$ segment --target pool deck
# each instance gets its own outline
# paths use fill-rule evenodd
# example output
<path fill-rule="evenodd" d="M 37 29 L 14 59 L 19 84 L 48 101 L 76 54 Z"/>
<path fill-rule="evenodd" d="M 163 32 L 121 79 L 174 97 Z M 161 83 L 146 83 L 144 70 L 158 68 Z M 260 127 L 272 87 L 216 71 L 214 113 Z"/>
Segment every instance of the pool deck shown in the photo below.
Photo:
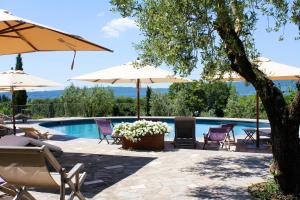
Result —
<path fill-rule="evenodd" d="M 222 150 L 202 150 L 201 141 L 197 145 L 197 149 L 174 149 L 173 145 L 169 142 L 165 142 L 165 150 L 157 152 L 151 151 L 135 151 L 123 150 L 120 145 L 116 145 L 108 144 L 104 141 L 98 145 L 98 139 L 72 138 L 59 134 L 55 134 L 47 142 L 59 146 L 64 150 L 64 154 L 58 158 L 63 167 L 69 169 L 79 162 L 84 163 L 87 176 L 85 183 L 82 187 L 82 191 L 87 199 L 101 200 L 102 199 L 134 199 L 181 199 L 254 199 L 247 193 L 247 187 L 252 184 L 266 180 L 270 176 L 269 169 L 269 165 L 272 155 L 268 153 L 259 153 L 237 152 Z M 59 199 L 58 191 L 45 191 L 32 189 L 31 192 L 37 199 Z M 238 144 L 232 149 L 234 150 L 238 149 Z"/>

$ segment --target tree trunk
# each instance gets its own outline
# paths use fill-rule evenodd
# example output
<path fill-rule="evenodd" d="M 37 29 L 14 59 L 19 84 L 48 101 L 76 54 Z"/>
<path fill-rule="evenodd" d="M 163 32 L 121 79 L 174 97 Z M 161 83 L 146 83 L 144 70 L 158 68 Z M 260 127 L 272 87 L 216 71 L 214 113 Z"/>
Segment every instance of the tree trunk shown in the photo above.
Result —
<path fill-rule="evenodd" d="M 238 73 L 254 86 L 261 99 L 267 113 L 270 123 L 272 132 L 271 136 L 273 157 L 274 161 L 273 167 L 274 177 L 278 182 L 282 191 L 286 194 L 300 195 L 300 156 L 299 133 L 299 120 L 292 114 L 299 111 L 300 99 L 290 110 L 284 99 L 282 92 L 275 86 L 273 82 L 266 77 L 263 73 L 253 66 L 249 61 L 242 42 L 235 30 L 233 21 L 228 13 L 230 13 L 223 1 L 218 1 L 217 12 L 217 17 L 215 27 L 224 43 L 227 55 L 231 63 L 231 68 Z"/>

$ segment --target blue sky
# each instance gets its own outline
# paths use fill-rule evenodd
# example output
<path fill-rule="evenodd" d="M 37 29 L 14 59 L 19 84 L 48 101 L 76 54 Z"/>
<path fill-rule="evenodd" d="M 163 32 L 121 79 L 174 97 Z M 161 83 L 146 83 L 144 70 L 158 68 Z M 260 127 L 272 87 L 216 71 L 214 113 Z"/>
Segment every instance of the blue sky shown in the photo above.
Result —
<path fill-rule="evenodd" d="M 28 0 L 24 1 L 16 0 L 0 0 L 0 9 L 8 10 L 18 16 L 74 34 L 79 35 L 89 40 L 114 50 L 114 53 L 104 52 L 77 52 L 74 70 L 70 70 L 73 54 L 72 52 L 58 52 L 28 53 L 23 55 L 24 70 L 31 74 L 59 82 L 65 85 L 70 85 L 69 78 L 79 75 L 99 70 L 121 64 L 137 59 L 137 54 L 132 43 L 138 43 L 142 38 L 141 33 L 131 19 L 122 19 L 118 13 L 114 13 L 110 11 L 111 7 L 108 0 L 90 0 L 86 1 L 62 0 Z M 293 39 L 297 34 L 297 27 L 290 25 L 284 28 L 286 40 L 278 42 L 279 33 L 266 33 L 265 29 L 267 25 L 266 19 L 261 19 L 255 33 L 255 38 L 257 47 L 262 56 L 267 57 L 278 62 L 294 66 L 300 67 L 300 42 Z M 15 55 L 0 56 L 0 71 L 4 71 L 8 70 L 15 65 Z M 191 74 L 189 78 L 198 79 L 201 70 L 201 66 Z M 74 81 L 74 84 L 79 86 L 88 85 L 92 85 L 85 82 Z M 152 87 L 166 87 L 166 84 L 157 84 Z"/>

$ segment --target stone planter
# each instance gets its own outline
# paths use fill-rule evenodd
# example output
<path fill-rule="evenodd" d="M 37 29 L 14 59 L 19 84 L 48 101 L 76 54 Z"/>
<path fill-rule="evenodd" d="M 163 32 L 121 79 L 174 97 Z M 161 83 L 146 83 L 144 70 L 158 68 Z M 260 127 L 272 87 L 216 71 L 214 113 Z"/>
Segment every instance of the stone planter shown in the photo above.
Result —
<path fill-rule="evenodd" d="M 156 150 L 154 151 L 163 150 L 164 148 L 164 134 L 161 134 L 157 135 L 148 135 L 141 137 L 141 140 L 135 143 L 129 140 L 127 140 L 124 136 L 122 139 L 122 148 L 126 149 L 130 149 L 149 150 Z"/>

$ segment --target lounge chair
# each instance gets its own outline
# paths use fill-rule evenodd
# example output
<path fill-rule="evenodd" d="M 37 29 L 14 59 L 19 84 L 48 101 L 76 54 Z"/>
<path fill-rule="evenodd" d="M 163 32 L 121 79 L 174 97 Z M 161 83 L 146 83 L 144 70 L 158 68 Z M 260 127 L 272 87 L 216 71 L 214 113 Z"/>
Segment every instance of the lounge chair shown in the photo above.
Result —
<path fill-rule="evenodd" d="M 194 117 L 175 117 L 174 121 L 175 123 L 175 132 L 174 145 L 175 147 L 188 148 L 195 148 L 196 146 L 195 131 L 196 121 Z"/>
<path fill-rule="evenodd" d="M 230 133 L 231 131 L 232 135 L 232 141 L 235 142 L 235 138 L 234 129 L 235 124 L 230 123 L 228 124 L 223 124 L 222 123 L 221 128 L 228 128 L 228 132 Z M 228 135 L 230 140 L 231 140 L 231 138 L 230 134 Z"/>
<path fill-rule="evenodd" d="M 20 129 L 24 132 L 25 132 L 25 136 L 28 137 L 40 140 L 47 139 L 48 139 L 49 132 L 48 131 L 44 132 L 42 132 L 33 127 L 17 127 Z"/>
<path fill-rule="evenodd" d="M 4 123 L 4 121 L 12 121 L 12 118 L 10 116 L 0 113 L 0 119 L 2 123 L 3 125 Z"/>
<path fill-rule="evenodd" d="M 63 152 L 61 148 L 57 146 L 47 143 L 34 139 L 26 137 L 11 135 L 7 135 L 0 138 L 0 147 L 5 146 L 14 146 L 21 147 L 36 146 L 38 147 L 45 146 L 56 155 L 58 156 L 62 154 Z"/>
<path fill-rule="evenodd" d="M 95 119 L 95 122 L 98 128 L 99 138 L 100 141 L 98 142 L 101 143 L 102 141 L 102 140 L 106 139 L 106 140 L 109 145 L 109 142 L 107 136 L 110 136 L 113 140 L 113 144 L 119 144 L 121 141 L 122 136 L 114 136 L 112 135 L 113 131 L 111 124 L 111 121 L 104 119 Z"/>
<path fill-rule="evenodd" d="M 30 119 L 31 119 L 31 117 L 27 115 L 20 113 L 19 113 L 15 115 L 15 120 L 20 120 L 24 123 L 27 123 L 27 120 Z"/>
<path fill-rule="evenodd" d="M 64 200 L 66 191 L 65 190 L 66 186 L 70 188 L 72 192 L 71 193 L 69 199 L 73 199 L 76 195 L 81 200 L 85 200 L 85 197 L 80 193 L 80 188 L 86 176 L 86 172 L 80 173 L 80 171 L 83 167 L 83 164 L 79 163 L 77 164 L 68 172 L 62 167 L 53 155 L 47 148 L 45 145 L 41 147 L 0 147 L 0 176 L 9 184 L 17 188 L 17 194 L 14 199 L 21 199 L 24 193 L 28 193 L 27 188 L 37 188 L 56 189 L 60 189 L 60 200 Z M 56 172 L 49 172 L 49 164 Z"/>
<path fill-rule="evenodd" d="M 6 182 L 0 177 L 0 190 L 3 194 L 4 195 L 0 195 L 0 199 L 2 199 L 2 196 L 3 198 L 5 193 L 5 197 L 7 196 L 11 196 L 13 197 L 17 195 L 18 193 L 18 189 L 12 185 L 11 185 Z M 26 192 L 24 192 L 23 197 L 19 198 L 22 200 L 31 200 L 35 199 L 30 193 Z"/>
<path fill-rule="evenodd" d="M 216 142 L 219 146 L 223 148 L 224 144 L 228 143 L 227 144 L 228 146 L 228 150 L 230 150 L 230 141 L 228 136 L 229 134 L 228 128 L 209 128 L 209 130 L 207 134 L 204 134 L 204 142 L 203 149 L 205 149 L 205 147 L 208 143 L 209 142 Z"/>

